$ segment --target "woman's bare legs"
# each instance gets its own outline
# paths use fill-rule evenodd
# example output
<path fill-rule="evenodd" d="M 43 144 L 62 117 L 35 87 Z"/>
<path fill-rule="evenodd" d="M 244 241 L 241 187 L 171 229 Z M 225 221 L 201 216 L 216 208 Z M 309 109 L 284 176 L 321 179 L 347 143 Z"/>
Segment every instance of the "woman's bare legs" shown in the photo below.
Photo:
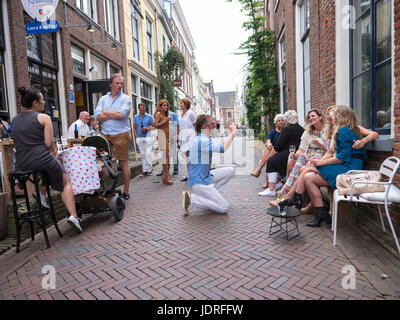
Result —
<path fill-rule="evenodd" d="M 262 169 L 265 165 L 270 156 L 271 151 L 275 150 L 273 149 L 270 150 L 267 148 L 266 147 L 263 153 L 262 157 L 257 168 L 249 175 L 251 175 L 255 177 L 259 177 L 260 174 Z"/>
<path fill-rule="evenodd" d="M 319 174 L 311 172 L 309 172 L 305 174 L 304 179 L 305 183 L 305 187 L 311 199 L 312 203 L 314 203 L 315 207 L 323 207 L 323 203 L 322 196 L 320 189 L 320 187 L 328 187 L 329 183 Z"/>
<path fill-rule="evenodd" d="M 61 197 L 70 215 L 71 215 L 76 218 L 78 218 L 76 211 L 74 196 L 71 183 L 66 173 L 64 173 L 63 176 L 63 190 L 61 194 Z"/>

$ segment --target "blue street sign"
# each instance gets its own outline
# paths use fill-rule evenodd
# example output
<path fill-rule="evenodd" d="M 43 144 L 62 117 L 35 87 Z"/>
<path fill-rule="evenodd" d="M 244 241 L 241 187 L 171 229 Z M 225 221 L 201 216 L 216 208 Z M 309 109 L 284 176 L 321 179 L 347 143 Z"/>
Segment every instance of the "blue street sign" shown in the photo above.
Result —
<path fill-rule="evenodd" d="M 28 35 L 29 34 L 48 33 L 53 32 L 57 32 L 59 29 L 59 24 L 57 20 L 50 20 L 42 22 L 36 21 L 32 22 L 28 22 L 25 29 Z"/>

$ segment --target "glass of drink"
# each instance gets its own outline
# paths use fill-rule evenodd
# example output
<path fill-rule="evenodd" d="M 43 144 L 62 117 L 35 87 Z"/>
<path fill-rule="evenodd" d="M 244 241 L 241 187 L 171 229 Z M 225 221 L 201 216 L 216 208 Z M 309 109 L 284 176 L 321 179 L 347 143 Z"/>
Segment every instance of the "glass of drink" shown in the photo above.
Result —
<path fill-rule="evenodd" d="M 296 151 L 296 146 L 294 145 L 289 145 L 289 150 L 290 154 L 294 154 Z"/>

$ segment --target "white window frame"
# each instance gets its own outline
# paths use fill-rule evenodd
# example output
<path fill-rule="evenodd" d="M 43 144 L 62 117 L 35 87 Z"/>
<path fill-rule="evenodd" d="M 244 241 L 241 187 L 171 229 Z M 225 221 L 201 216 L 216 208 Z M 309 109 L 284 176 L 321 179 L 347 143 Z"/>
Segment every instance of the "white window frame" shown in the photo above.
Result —
<path fill-rule="evenodd" d="M 118 8 L 118 4 L 117 0 L 103 0 L 104 5 L 105 25 L 106 32 L 114 38 L 118 40 L 118 42 L 120 38 L 119 33 L 119 29 Z M 112 21 L 114 24 L 115 30 L 112 29 Z M 114 8 L 114 11 L 111 10 Z"/>
<path fill-rule="evenodd" d="M 91 19 L 96 22 L 98 21 L 97 10 L 97 1 L 95 0 L 76 0 L 76 6 L 77 8 Z M 90 11 L 89 4 L 91 5 L 93 13 L 93 16 L 91 16 Z"/>
<path fill-rule="evenodd" d="M 279 74 L 280 96 L 280 105 L 281 113 L 283 113 L 288 110 L 287 100 L 286 103 L 286 107 L 285 109 L 284 102 L 284 96 L 283 89 L 284 91 L 283 80 L 283 69 L 284 67 L 286 71 L 286 52 L 285 33 L 285 29 L 284 29 L 281 34 L 281 35 L 278 40 L 279 48 Z M 286 97 L 287 99 L 287 73 L 285 70 Z M 283 56 L 283 52 L 284 50 L 284 55 Z M 282 49 L 283 47 L 284 49 L 283 51 Z"/>
<path fill-rule="evenodd" d="M 153 22 L 147 15 L 146 18 L 146 34 L 147 48 L 147 52 L 148 66 L 149 70 L 154 71 L 154 59 L 153 40 L 154 42 L 153 33 Z M 150 31 L 149 28 L 149 23 L 150 25 Z M 150 36 L 150 40 L 149 38 Z"/>
<path fill-rule="evenodd" d="M 305 94 L 304 71 L 304 48 L 302 38 L 304 34 L 302 31 L 303 22 L 302 21 L 303 14 L 302 16 L 303 5 L 305 0 L 297 0 L 296 7 L 295 21 L 295 25 L 296 53 L 296 100 L 299 123 L 303 123 L 305 119 L 305 112 L 306 114 L 305 105 Z M 310 81 L 310 102 L 312 103 L 311 90 L 311 78 Z M 313 108 L 311 103 L 310 108 Z M 310 73 L 310 79 L 311 77 L 311 71 Z"/>
<path fill-rule="evenodd" d="M 131 18 L 132 38 L 132 45 L 133 55 L 134 59 L 135 59 L 140 62 L 141 61 L 142 53 L 141 49 L 142 45 L 141 32 L 141 25 L 142 25 L 141 21 L 141 17 L 135 8 L 133 4 L 134 1 L 138 6 L 138 4 L 136 0 L 131 0 L 130 4 L 131 6 Z M 135 45 L 134 34 L 133 21 L 134 19 L 136 24 L 137 30 L 137 47 L 138 55 L 136 58 L 135 53 Z"/>

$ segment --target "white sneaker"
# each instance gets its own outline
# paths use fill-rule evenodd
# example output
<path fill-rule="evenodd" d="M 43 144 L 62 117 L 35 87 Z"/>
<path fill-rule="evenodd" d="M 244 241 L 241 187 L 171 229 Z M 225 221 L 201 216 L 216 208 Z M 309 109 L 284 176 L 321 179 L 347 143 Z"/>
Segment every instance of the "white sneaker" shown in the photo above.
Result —
<path fill-rule="evenodd" d="M 40 197 L 41 205 L 46 208 L 49 209 L 50 207 L 51 206 L 47 203 L 46 196 L 40 193 Z M 37 202 L 36 196 L 36 193 L 32 193 L 32 195 Z"/>
<path fill-rule="evenodd" d="M 275 192 L 277 190 L 283 186 L 282 182 L 278 182 L 280 183 L 275 184 Z"/>
<path fill-rule="evenodd" d="M 268 189 L 266 189 L 263 191 L 258 193 L 259 196 L 275 196 L 276 194 L 275 190 L 272 191 L 267 188 Z"/>
<path fill-rule="evenodd" d="M 182 203 L 184 214 L 185 216 L 189 215 L 188 208 L 190 205 L 190 197 L 189 192 L 185 191 L 183 191 L 182 194 Z"/>
<path fill-rule="evenodd" d="M 71 215 L 68 219 L 68 223 L 72 226 L 76 227 L 80 232 L 83 232 L 82 227 L 81 229 L 80 223 L 81 219 L 77 218 L 75 218 L 75 217 Z"/>

